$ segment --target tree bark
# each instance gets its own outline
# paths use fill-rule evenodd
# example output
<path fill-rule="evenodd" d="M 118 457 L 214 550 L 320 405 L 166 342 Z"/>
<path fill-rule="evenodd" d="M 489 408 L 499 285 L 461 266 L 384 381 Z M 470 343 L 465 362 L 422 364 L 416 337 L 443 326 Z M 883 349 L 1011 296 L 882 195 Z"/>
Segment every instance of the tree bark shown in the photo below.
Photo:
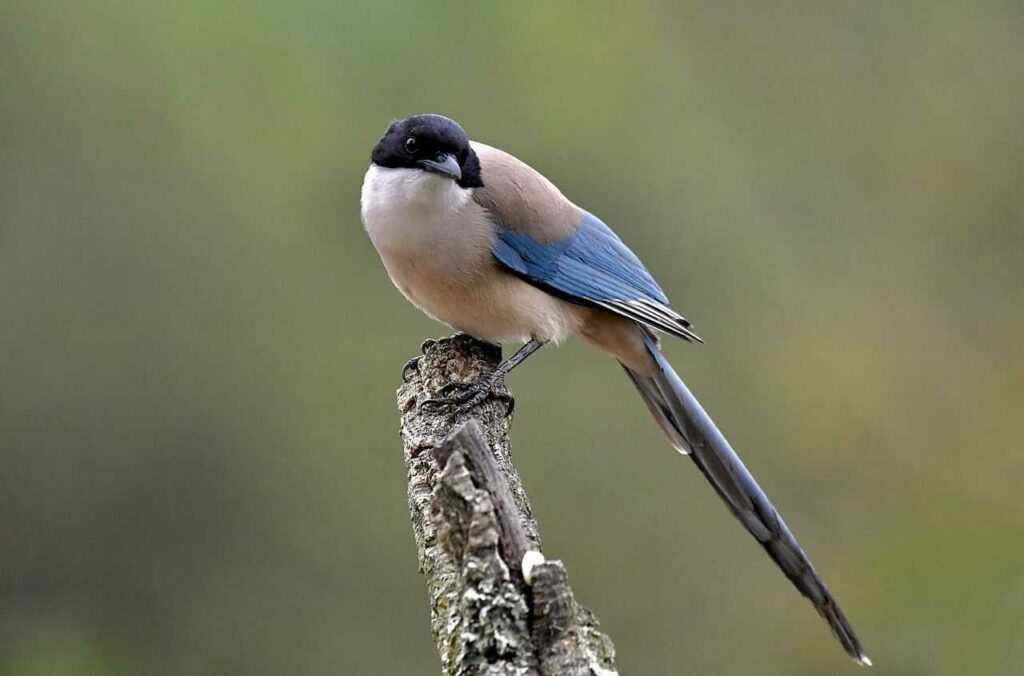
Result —
<path fill-rule="evenodd" d="M 505 385 L 497 386 L 486 401 L 468 414 L 459 414 L 450 408 L 423 404 L 449 382 L 474 382 L 492 372 L 501 359 L 500 349 L 464 335 L 423 343 L 423 354 L 398 392 L 404 453 L 408 475 L 408 498 L 421 573 L 426 577 L 431 607 L 431 628 L 445 674 L 519 675 L 524 674 L 609 676 L 616 673 L 612 641 L 599 631 L 596 618 L 575 600 L 562 562 L 544 560 L 540 553 L 540 539 L 525 491 L 512 463 L 508 436 L 512 398 Z"/>

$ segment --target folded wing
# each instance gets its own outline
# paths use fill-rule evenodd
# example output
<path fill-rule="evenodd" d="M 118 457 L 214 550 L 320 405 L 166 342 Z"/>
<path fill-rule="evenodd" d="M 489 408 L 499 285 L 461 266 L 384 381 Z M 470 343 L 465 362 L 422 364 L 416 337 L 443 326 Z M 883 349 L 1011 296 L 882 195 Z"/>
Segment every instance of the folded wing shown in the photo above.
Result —
<path fill-rule="evenodd" d="M 525 280 L 554 294 L 572 301 L 599 307 L 688 341 L 701 339 L 691 330 L 691 323 L 669 306 L 668 299 L 639 259 L 600 219 L 584 211 L 581 220 L 573 232 L 565 238 L 548 243 L 537 241 L 528 233 L 500 228 L 493 247 L 493 255 L 500 263 Z"/>

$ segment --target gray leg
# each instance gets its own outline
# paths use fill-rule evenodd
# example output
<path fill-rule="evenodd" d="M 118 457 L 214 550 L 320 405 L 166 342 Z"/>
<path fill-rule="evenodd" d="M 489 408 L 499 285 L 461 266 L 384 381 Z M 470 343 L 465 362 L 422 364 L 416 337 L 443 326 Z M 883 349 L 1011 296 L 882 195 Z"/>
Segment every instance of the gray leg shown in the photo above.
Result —
<path fill-rule="evenodd" d="M 437 406 L 454 406 L 457 412 L 466 412 L 476 407 L 488 397 L 492 388 L 517 366 L 546 344 L 536 339 L 531 339 L 508 359 L 504 361 L 488 376 L 474 383 L 450 383 L 446 385 L 433 397 L 424 402 L 424 405 Z"/>

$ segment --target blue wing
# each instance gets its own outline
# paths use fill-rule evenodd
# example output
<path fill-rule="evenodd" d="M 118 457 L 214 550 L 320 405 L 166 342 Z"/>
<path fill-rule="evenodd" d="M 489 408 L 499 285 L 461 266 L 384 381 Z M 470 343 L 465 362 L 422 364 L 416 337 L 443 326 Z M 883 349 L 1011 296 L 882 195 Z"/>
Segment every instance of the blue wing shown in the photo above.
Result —
<path fill-rule="evenodd" d="M 600 219 L 584 211 L 583 217 L 572 236 L 550 243 L 542 243 L 522 232 L 500 229 L 493 247 L 493 255 L 499 262 L 530 283 L 572 301 L 599 307 L 687 340 L 701 340 L 690 328 L 691 323 L 669 307 L 668 299 L 641 262 Z"/>

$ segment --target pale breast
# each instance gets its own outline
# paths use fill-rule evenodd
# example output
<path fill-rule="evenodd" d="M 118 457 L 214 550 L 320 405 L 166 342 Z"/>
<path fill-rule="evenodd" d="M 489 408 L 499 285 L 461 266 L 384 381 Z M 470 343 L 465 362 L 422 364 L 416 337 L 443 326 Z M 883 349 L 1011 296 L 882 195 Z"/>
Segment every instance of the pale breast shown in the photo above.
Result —
<path fill-rule="evenodd" d="M 491 255 L 492 229 L 481 208 L 472 201 L 471 191 L 446 178 L 415 169 L 394 169 L 371 166 L 365 177 L 362 192 L 362 215 L 365 228 L 397 286 L 414 301 L 435 287 L 448 289 L 473 283 L 481 275 L 481 268 L 490 263 Z"/>
<path fill-rule="evenodd" d="M 483 207 L 473 201 L 471 191 L 459 187 L 453 181 L 417 170 L 371 167 L 364 180 L 362 195 L 362 216 L 365 227 L 393 282 L 408 300 L 433 318 L 484 340 L 497 343 L 538 337 L 545 340 L 560 341 L 575 330 L 576 320 L 571 306 L 515 277 L 497 264 L 491 253 L 494 227 Z"/>

